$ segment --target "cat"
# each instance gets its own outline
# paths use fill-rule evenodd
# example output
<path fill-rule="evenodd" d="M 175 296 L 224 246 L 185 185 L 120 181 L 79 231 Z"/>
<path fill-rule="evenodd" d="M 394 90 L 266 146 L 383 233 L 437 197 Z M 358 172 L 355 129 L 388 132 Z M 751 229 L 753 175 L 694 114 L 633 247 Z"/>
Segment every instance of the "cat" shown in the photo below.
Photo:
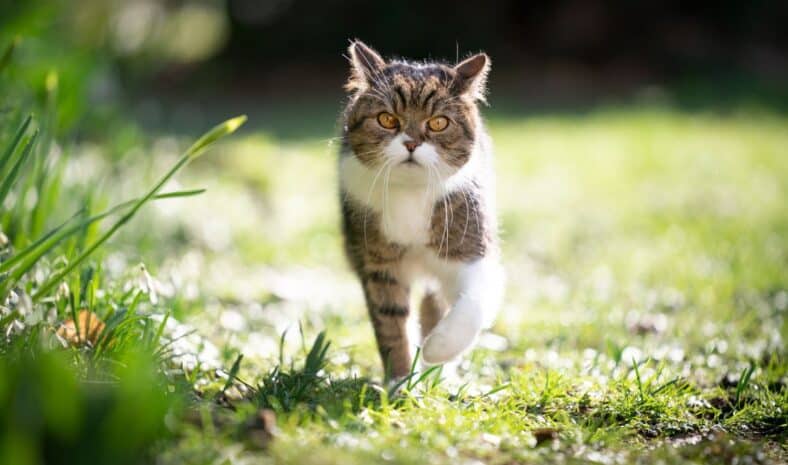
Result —
<path fill-rule="evenodd" d="M 415 283 L 422 281 L 425 291 L 420 303 L 421 355 L 426 364 L 440 364 L 455 359 L 472 346 L 481 330 L 491 324 L 503 296 L 504 274 L 500 263 L 491 146 L 477 106 L 484 101 L 490 60 L 483 52 L 452 66 L 434 62 L 386 61 L 373 49 L 357 40 L 349 45 L 350 76 L 345 87 L 350 96 L 342 117 L 342 145 L 339 157 L 340 199 L 345 250 L 350 264 L 360 280 L 387 378 L 394 381 L 409 374 L 413 358 L 405 324 L 410 314 L 410 292 Z"/>

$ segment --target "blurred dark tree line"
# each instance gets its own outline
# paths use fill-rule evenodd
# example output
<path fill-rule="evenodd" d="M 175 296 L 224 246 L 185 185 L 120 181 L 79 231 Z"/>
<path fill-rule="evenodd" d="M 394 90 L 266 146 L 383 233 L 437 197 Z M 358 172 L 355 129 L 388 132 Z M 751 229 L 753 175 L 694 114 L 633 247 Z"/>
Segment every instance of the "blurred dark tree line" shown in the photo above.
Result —
<path fill-rule="evenodd" d="M 769 74 L 786 72 L 788 43 L 788 2 L 761 0 L 749 1 L 691 2 L 650 0 L 632 1 L 576 0 L 545 2 L 507 0 L 433 2 L 407 1 L 379 2 L 364 0 L 230 0 L 227 5 L 231 23 L 229 39 L 221 54 L 224 59 L 264 67 L 274 64 L 334 60 L 338 52 L 346 47 L 349 38 L 358 37 L 378 47 L 385 53 L 416 57 L 438 57 L 454 59 L 456 53 L 464 54 L 481 49 L 488 51 L 503 67 L 517 67 L 525 63 L 569 62 L 587 66 L 639 66 L 655 73 L 715 72 L 740 70 Z"/>
<path fill-rule="evenodd" d="M 42 95 L 46 73 L 55 68 L 61 78 L 61 118 L 65 122 L 76 120 L 81 102 L 114 104 L 120 96 L 131 94 L 195 95 L 198 91 L 215 98 L 234 93 L 245 98 L 256 92 L 270 96 L 302 95 L 314 91 L 336 99 L 348 67 L 342 56 L 351 38 L 359 38 L 379 49 L 384 55 L 451 60 L 485 49 L 494 59 L 492 85 L 497 94 L 520 94 L 527 103 L 572 103 L 625 95 L 647 88 L 662 89 L 683 80 L 693 82 L 686 94 L 716 101 L 719 93 L 709 83 L 734 80 L 739 94 L 752 94 L 751 89 L 767 89 L 761 102 L 788 101 L 788 2 L 763 0 L 715 2 L 570 0 L 550 2 L 507 0 L 432 2 L 417 1 L 371 2 L 367 0 L 17 0 L 0 0 L 0 46 L 22 36 L 15 73 Z"/>
<path fill-rule="evenodd" d="M 59 38 L 84 51 L 102 49 L 149 72 L 161 70 L 155 65 L 211 62 L 262 71 L 284 65 L 334 63 L 351 38 L 362 38 L 387 53 L 420 58 L 435 57 L 450 59 L 482 49 L 492 54 L 501 67 L 518 67 L 523 64 L 565 62 L 594 67 L 618 64 L 643 67 L 661 73 L 747 71 L 765 74 L 784 74 L 788 65 L 788 2 L 772 0 L 697 2 L 647 0 L 637 1 L 572 0 L 545 2 L 506 0 L 434 2 L 414 1 L 378 2 L 363 0 L 121 0 L 0 0 L 0 36 L 16 32 L 44 34 L 55 49 Z"/>

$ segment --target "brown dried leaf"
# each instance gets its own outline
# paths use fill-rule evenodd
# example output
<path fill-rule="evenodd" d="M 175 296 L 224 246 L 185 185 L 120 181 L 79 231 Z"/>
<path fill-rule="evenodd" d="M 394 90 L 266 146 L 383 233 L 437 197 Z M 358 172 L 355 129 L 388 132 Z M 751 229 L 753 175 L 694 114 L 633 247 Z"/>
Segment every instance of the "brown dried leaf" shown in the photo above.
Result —
<path fill-rule="evenodd" d="M 104 322 L 94 313 L 87 310 L 81 310 L 77 316 L 78 322 L 79 332 L 77 332 L 77 326 L 73 319 L 69 319 L 58 328 L 57 334 L 72 345 L 77 346 L 88 342 L 92 345 L 94 345 L 105 328 Z"/>

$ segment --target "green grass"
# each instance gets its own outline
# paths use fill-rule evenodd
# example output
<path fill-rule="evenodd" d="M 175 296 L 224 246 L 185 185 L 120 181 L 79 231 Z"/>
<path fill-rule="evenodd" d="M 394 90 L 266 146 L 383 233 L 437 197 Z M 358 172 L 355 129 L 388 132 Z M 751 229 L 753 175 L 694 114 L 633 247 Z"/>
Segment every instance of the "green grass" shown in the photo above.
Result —
<path fill-rule="evenodd" d="M 283 138 L 259 125 L 222 144 L 222 156 L 199 158 L 173 182 L 172 177 L 206 143 L 235 127 L 223 126 L 190 148 L 176 134 L 151 134 L 119 159 L 111 137 L 69 144 L 58 157 L 44 157 L 56 141 L 46 123 L 55 117 L 47 98 L 30 106 L 42 115 L 27 121 L 22 113 L 4 114 L 0 134 L 0 222 L 5 239 L 0 246 L 0 450 L 3 463 L 117 463 L 296 463 L 300 464 L 433 463 L 779 463 L 786 460 L 788 333 L 788 117 L 752 109 L 724 113 L 688 113 L 661 107 L 602 108 L 582 115 L 518 115 L 489 112 L 489 125 L 497 151 L 498 191 L 508 291 L 499 319 L 452 375 L 450 368 L 415 371 L 396 389 L 379 384 L 383 376 L 360 291 L 342 256 L 338 227 L 333 120 L 309 120 L 300 138 L 293 129 Z M 59 326 L 85 309 L 107 323 L 97 340 L 68 345 L 56 335 Z M 273 431 L 261 408 L 275 413 L 277 431 Z M 56 394 L 40 387 L 62 385 Z"/>
<path fill-rule="evenodd" d="M 786 118 L 769 113 L 691 114 L 656 108 L 624 108 L 574 116 L 490 117 L 489 124 L 497 147 L 498 191 L 509 283 L 506 304 L 493 331 L 460 366 L 458 379 L 437 380 L 434 372 L 395 396 L 377 384 L 382 377 L 361 297 L 342 260 L 337 227 L 333 149 L 320 134 L 312 139 L 280 141 L 257 131 L 235 141 L 223 159 L 198 165 L 190 172 L 218 198 L 215 205 L 179 210 L 172 220 L 188 237 L 184 250 L 201 256 L 202 295 L 182 317 L 227 353 L 225 367 L 239 351 L 245 355 L 237 376 L 247 388 L 233 404 L 238 409 L 272 408 L 278 415 L 279 434 L 262 454 L 225 426 L 188 428 L 176 443 L 163 449 L 165 462 L 268 461 L 275 463 L 472 463 L 606 462 L 731 463 L 733 459 L 784 462 L 788 401 L 785 342 L 788 289 L 788 171 Z M 208 213 L 227 226 L 230 240 L 211 244 L 212 236 L 201 236 L 191 219 Z M 323 330 L 331 343 L 322 364 L 316 365 L 308 341 Z M 182 272 L 182 264 L 159 268 L 159 276 Z M 544 427 L 557 430 L 558 440 L 542 441 Z M 293 331 L 301 321 L 306 337 Z M 218 211 L 232 199 L 237 204 Z M 281 356 L 280 339 L 287 342 Z"/>
<path fill-rule="evenodd" d="M 121 203 L 98 214 L 92 214 L 92 203 L 102 197 L 96 193 L 87 195 L 81 208 L 63 216 L 70 203 L 60 198 L 62 186 L 69 183 L 62 166 L 71 160 L 50 149 L 54 144 L 52 128 L 45 123 L 55 111 L 47 105 L 41 122 L 31 115 L 19 119 L 17 109 L 5 111 L 0 123 L 0 280 L 0 462 L 16 465 L 94 463 L 140 463 L 151 459 L 151 446 L 170 436 L 164 420 L 168 415 L 179 419 L 182 406 L 191 393 L 191 384 L 169 348 L 179 338 L 165 333 L 170 311 L 159 306 L 154 289 L 120 277 L 105 275 L 98 251 L 150 201 L 190 196 L 204 192 L 198 189 L 159 193 L 176 173 L 218 140 L 236 130 L 246 117 L 233 118 L 217 126 L 197 140 L 141 197 Z M 57 74 L 49 74 L 47 88 L 51 95 L 57 90 Z M 117 217 L 103 232 L 96 229 L 102 221 Z M 3 57 L 3 66 L 9 62 L 13 45 Z M 66 195 L 79 195 L 79 190 L 64 188 Z M 32 101 L 28 106 L 40 110 Z"/>

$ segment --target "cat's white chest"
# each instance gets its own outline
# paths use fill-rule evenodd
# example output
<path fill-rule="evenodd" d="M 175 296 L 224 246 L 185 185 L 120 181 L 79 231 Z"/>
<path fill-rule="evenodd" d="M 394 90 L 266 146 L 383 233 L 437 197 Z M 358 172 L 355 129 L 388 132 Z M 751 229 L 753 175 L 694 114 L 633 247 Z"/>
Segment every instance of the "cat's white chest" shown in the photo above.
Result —
<path fill-rule="evenodd" d="M 381 224 L 384 235 L 392 242 L 405 245 L 426 245 L 429 241 L 432 201 L 422 189 L 416 190 L 404 187 L 390 189 L 387 196 L 388 203 L 384 198 L 384 204 L 380 207 Z"/>
<path fill-rule="evenodd" d="M 363 167 L 354 157 L 345 157 L 340 163 L 340 181 L 346 193 L 362 204 L 372 209 L 379 217 L 382 232 L 389 241 L 404 245 L 425 245 L 429 242 L 431 219 L 437 188 L 430 189 L 425 185 L 405 185 L 388 182 L 387 177 Z"/>

